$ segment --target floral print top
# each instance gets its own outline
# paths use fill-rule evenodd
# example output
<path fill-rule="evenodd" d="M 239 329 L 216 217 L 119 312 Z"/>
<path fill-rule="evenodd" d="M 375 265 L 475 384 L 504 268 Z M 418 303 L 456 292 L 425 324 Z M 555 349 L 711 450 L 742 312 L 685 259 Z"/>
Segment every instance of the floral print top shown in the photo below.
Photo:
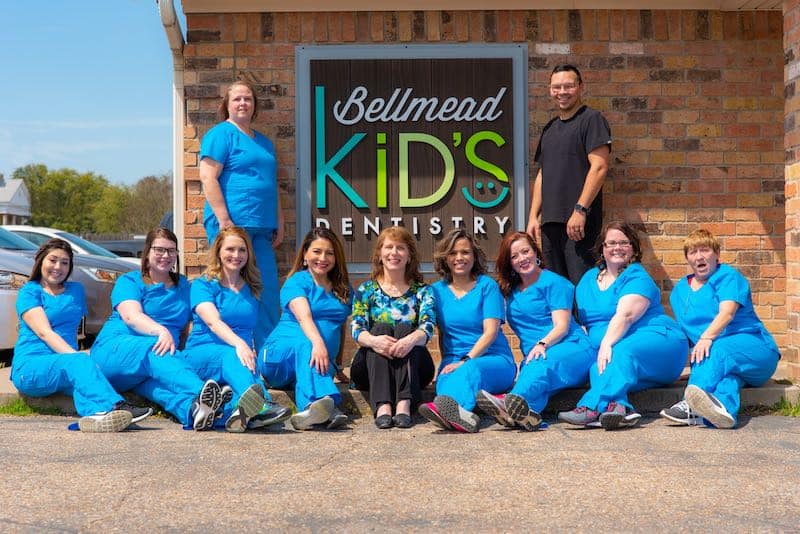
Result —
<path fill-rule="evenodd" d="M 433 291 L 426 283 L 412 282 L 409 288 L 403 295 L 396 297 L 390 296 L 384 292 L 377 281 L 370 279 L 361 284 L 356 291 L 353 303 L 351 329 L 352 336 L 356 341 L 362 332 L 369 332 L 373 325 L 381 323 L 395 325 L 401 323 L 411 324 L 426 333 L 428 342 L 433 335 L 436 320 Z"/>

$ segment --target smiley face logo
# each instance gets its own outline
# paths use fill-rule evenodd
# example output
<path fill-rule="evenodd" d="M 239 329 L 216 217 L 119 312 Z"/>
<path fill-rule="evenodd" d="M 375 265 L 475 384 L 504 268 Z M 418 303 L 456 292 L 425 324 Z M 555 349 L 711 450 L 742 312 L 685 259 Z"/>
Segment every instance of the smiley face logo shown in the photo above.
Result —
<path fill-rule="evenodd" d="M 507 174 L 499 167 L 478 157 L 475 150 L 478 143 L 486 140 L 491 141 L 498 147 L 502 147 L 505 143 L 503 137 L 492 131 L 485 130 L 477 132 L 468 139 L 465 148 L 465 154 L 469 162 L 475 167 L 493 176 L 497 181 L 506 184 L 510 183 Z M 493 199 L 482 201 L 475 198 L 466 187 L 462 187 L 462 194 L 469 204 L 478 208 L 485 209 L 494 208 L 503 202 L 509 193 L 509 187 L 504 184 L 498 193 L 497 186 L 493 181 L 489 181 L 484 185 L 484 181 L 478 181 L 475 185 L 476 192 L 491 195 L 496 195 Z M 460 141 L 460 134 L 454 134 L 454 140 L 457 147 Z"/>

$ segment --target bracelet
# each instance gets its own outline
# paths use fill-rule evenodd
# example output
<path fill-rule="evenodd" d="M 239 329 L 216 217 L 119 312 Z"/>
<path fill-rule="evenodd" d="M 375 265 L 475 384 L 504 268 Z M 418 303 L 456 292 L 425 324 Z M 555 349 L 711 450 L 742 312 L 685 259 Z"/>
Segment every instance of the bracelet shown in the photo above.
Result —
<path fill-rule="evenodd" d="M 468 355 L 465 355 L 461 357 L 460 361 L 463 362 L 471 359 L 472 358 Z"/>
<path fill-rule="evenodd" d="M 702 336 L 698 339 L 701 340 L 707 340 L 713 342 L 714 340 L 715 339 L 707 336 Z"/>
<path fill-rule="evenodd" d="M 541 340 L 536 343 L 538 345 L 540 345 L 546 348 L 547 346 L 547 342 L 543 341 L 545 340 Z"/>

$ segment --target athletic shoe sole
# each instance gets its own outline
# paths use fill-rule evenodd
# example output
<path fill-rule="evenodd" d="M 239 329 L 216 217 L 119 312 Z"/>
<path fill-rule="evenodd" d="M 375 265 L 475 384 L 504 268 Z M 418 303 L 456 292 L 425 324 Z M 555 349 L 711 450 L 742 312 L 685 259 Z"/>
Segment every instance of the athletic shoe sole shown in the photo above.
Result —
<path fill-rule="evenodd" d="M 526 430 L 531 431 L 536 430 L 539 426 L 541 422 L 541 416 L 536 412 L 531 410 L 526 400 L 521 396 L 514 394 L 507 394 L 504 399 L 506 409 L 510 418 L 518 425 Z"/>
<path fill-rule="evenodd" d="M 717 428 L 728 429 L 733 428 L 735 422 L 733 418 L 725 409 L 713 395 L 694 385 L 688 385 L 685 391 L 685 398 L 691 409 L 700 416 L 704 418 Z"/>
<path fill-rule="evenodd" d="M 78 422 L 78 427 L 82 432 L 97 433 L 103 433 L 120 432 L 129 426 L 133 420 L 130 412 L 123 410 L 114 410 L 101 415 L 99 414 L 89 416 L 81 417 Z"/>
<path fill-rule="evenodd" d="M 451 397 L 444 395 L 439 395 L 434 400 L 434 404 L 441 417 L 447 421 L 455 430 L 467 433 L 478 433 L 480 420 L 478 416 L 468 412 L 459 406 L 459 404 Z"/>
<path fill-rule="evenodd" d="M 204 383 L 199 395 L 199 404 L 197 412 L 194 417 L 193 425 L 194 431 L 200 431 L 209 430 L 213 427 L 217 410 L 221 405 L 222 398 L 220 386 L 214 380 L 209 380 Z"/>
<path fill-rule="evenodd" d="M 691 426 L 696 426 L 702 424 L 702 417 L 686 417 L 682 418 L 674 416 L 668 413 L 666 409 L 662 409 L 659 414 L 663 417 L 668 420 L 682 425 Z"/>
<path fill-rule="evenodd" d="M 479 390 L 476 400 L 478 406 L 482 412 L 491 417 L 499 424 L 506 427 L 514 427 L 515 423 L 506 410 L 506 406 L 501 405 L 502 401 L 495 396 L 483 390 Z"/>
<path fill-rule="evenodd" d="M 228 385 L 224 385 L 226 386 L 221 387 L 220 392 L 221 399 L 219 408 L 215 411 L 215 419 L 221 419 L 224 414 L 224 408 L 233 398 L 233 389 Z"/>
<path fill-rule="evenodd" d="M 620 428 L 627 428 L 635 426 L 641 421 L 641 414 L 634 412 L 623 414 L 615 412 L 607 412 L 599 415 L 599 420 L 600 426 L 606 430 L 612 430 Z"/>
<path fill-rule="evenodd" d="M 281 411 L 276 411 L 274 415 L 268 418 L 260 413 L 251 418 L 248 424 L 248 428 L 251 429 L 261 428 L 281 423 L 289 419 L 292 415 L 291 411 L 284 407 L 275 404 Z"/>
<path fill-rule="evenodd" d="M 265 401 L 260 384 L 252 384 L 239 398 L 237 409 L 226 422 L 225 426 L 227 431 L 235 433 L 240 433 L 245 432 L 248 423 L 252 417 L 256 415 L 262 410 Z"/>
<path fill-rule="evenodd" d="M 432 423 L 439 428 L 443 430 L 453 430 L 452 426 L 444 419 L 443 419 L 439 413 L 429 407 L 428 403 L 424 403 L 419 406 L 418 411 L 419 415 L 420 415 Z"/>
<path fill-rule="evenodd" d="M 332 398 L 328 397 L 324 397 L 315 401 L 310 404 L 308 409 L 291 416 L 290 421 L 291 425 L 297 430 L 305 430 L 310 429 L 313 425 L 325 423 L 330 419 L 334 406 L 334 402 Z"/>

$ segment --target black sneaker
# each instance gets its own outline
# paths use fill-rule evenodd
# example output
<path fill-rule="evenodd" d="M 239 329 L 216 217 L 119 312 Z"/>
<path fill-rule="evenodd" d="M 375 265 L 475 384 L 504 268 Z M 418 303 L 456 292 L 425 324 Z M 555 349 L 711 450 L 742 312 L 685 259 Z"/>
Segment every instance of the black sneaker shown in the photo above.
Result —
<path fill-rule="evenodd" d="M 139 407 L 129 403 L 126 401 L 121 401 L 114 405 L 113 410 L 120 410 L 129 412 L 132 418 L 130 423 L 137 423 L 150 416 L 153 412 L 152 408 Z"/>
<path fill-rule="evenodd" d="M 265 401 L 261 412 L 252 417 L 249 421 L 248 428 L 252 429 L 256 428 L 260 428 L 277 424 L 282 423 L 291 417 L 292 413 L 291 410 L 272 401 Z"/>

